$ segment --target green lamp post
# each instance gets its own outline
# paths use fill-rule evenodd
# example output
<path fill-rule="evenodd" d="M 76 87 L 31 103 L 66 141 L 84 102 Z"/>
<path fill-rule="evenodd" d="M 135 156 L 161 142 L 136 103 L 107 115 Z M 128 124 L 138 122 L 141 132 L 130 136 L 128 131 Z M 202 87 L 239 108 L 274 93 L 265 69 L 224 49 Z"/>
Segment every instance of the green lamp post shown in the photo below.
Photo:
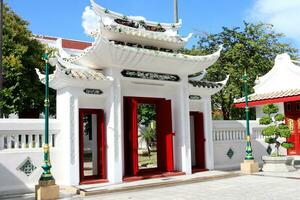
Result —
<path fill-rule="evenodd" d="M 44 103 L 45 121 L 45 125 L 44 144 L 43 148 L 44 152 L 44 164 L 42 167 L 44 171 L 43 172 L 40 178 L 40 182 L 44 182 L 48 184 L 55 184 L 55 181 L 51 173 L 50 168 L 51 170 L 50 156 L 49 137 L 49 108 L 50 104 L 49 97 L 49 75 L 48 56 L 48 52 L 46 51 L 43 56 L 43 58 L 45 61 L 45 98 Z"/>
<path fill-rule="evenodd" d="M 248 84 L 247 84 L 249 79 L 247 75 L 246 70 L 242 78 L 244 86 L 245 104 L 246 122 L 246 155 L 245 160 L 254 160 L 254 158 L 252 154 L 251 138 L 250 136 L 249 119 L 249 114 L 248 97 Z"/>
<path fill-rule="evenodd" d="M 241 172 L 244 173 L 248 174 L 257 173 L 259 170 L 259 166 L 257 162 L 256 163 L 252 154 L 252 150 L 250 133 L 249 120 L 249 115 L 248 96 L 248 87 L 247 83 L 249 79 L 247 75 L 246 70 L 242 78 L 242 79 L 244 86 L 245 103 L 246 123 L 246 155 L 243 163 L 241 163 Z"/>

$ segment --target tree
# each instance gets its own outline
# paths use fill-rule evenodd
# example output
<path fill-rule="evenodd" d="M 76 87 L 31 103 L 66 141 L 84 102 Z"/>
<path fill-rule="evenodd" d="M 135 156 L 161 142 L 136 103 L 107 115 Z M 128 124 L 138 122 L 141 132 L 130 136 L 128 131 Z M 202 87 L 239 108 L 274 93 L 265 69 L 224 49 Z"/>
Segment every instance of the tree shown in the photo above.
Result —
<path fill-rule="evenodd" d="M 244 26 L 231 28 L 223 27 L 222 32 L 215 34 L 201 34 L 197 36 L 199 40 L 195 46 L 190 50 L 182 50 L 186 53 L 193 55 L 199 55 L 211 53 L 220 45 L 223 44 L 223 50 L 219 59 L 215 64 L 208 69 L 206 79 L 212 81 L 219 81 L 225 79 L 226 75 L 230 75 L 227 85 L 224 89 L 212 97 L 212 104 L 213 110 L 221 110 L 225 120 L 232 119 L 241 119 L 245 118 L 244 110 L 236 108 L 233 106 L 235 98 L 239 98 L 243 96 L 243 85 L 241 81 L 241 78 L 245 70 L 249 76 L 250 93 L 254 93 L 253 88 L 256 77 L 261 76 L 268 72 L 273 66 L 276 55 L 281 53 L 288 52 L 292 57 L 296 57 L 297 50 L 286 43 L 282 42 L 284 36 L 283 34 L 274 32 L 271 25 L 261 23 L 257 24 L 244 22 Z M 255 119 L 255 113 L 252 108 L 250 111 L 250 119 Z"/>
<path fill-rule="evenodd" d="M 156 113 L 155 109 L 155 105 L 151 104 L 139 104 L 138 109 L 138 123 L 144 125 L 144 126 L 148 126 L 153 120 L 155 120 Z"/>
<path fill-rule="evenodd" d="M 277 139 L 282 138 L 289 138 L 291 135 L 289 128 L 285 123 L 284 125 L 284 120 L 285 118 L 283 114 L 278 114 L 278 106 L 277 106 L 273 104 L 268 104 L 263 107 L 263 113 L 267 115 L 262 117 L 259 121 L 260 124 L 264 125 L 268 125 L 267 127 L 262 130 L 262 135 L 265 136 L 265 142 L 269 144 L 275 144 L 276 152 L 275 156 L 279 156 L 279 147 L 281 146 L 288 149 L 288 148 L 292 148 L 294 146 L 293 143 L 289 142 L 281 142 Z"/>
<path fill-rule="evenodd" d="M 147 153 L 150 158 L 151 155 L 151 145 L 152 147 L 156 140 L 156 137 L 155 128 L 150 127 L 152 126 L 143 127 L 145 126 L 140 126 L 141 133 L 140 137 L 139 135 L 141 141 L 145 141 L 147 149 Z"/>
<path fill-rule="evenodd" d="M 28 29 L 28 23 L 22 19 L 6 5 L 4 5 L 4 11 L 3 47 L 4 84 L 4 89 L 0 93 L 1 96 L 0 101 L 0 106 L 3 110 L 5 117 L 12 113 L 18 114 L 20 118 L 37 118 L 44 108 L 44 86 L 40 82 L 34 68 L 38 68 L 43 72 L 45 64 L 41 57 L 45 51 L 45 46 L 38 41 L 34 39 L 32 34 Z M 55 91 L 50 90 L 50 102 L 55 104 Z M 53 115 L 55 106 L 51 105 L 50 111 Z"/>

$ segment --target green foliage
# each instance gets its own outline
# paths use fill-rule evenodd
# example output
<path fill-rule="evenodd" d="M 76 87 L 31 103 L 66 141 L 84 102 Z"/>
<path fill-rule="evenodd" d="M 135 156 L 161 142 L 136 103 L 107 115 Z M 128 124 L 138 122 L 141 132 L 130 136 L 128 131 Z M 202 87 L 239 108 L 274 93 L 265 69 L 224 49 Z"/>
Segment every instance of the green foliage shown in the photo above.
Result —
<path fill-rule="evenodd" d="M 295 147 L 294 146 L 294 144 L 290 142 L 285 142 L 281 143 L 281 145 L 282 147 L 287 149 Z"/>
<path fill-rule="evenodd" d="M 147 148 L 148 156 L 152 155 L 151 154 L 151 146 L 153 146 L 156 140 L 156 132 L 155 128 L 153 128 L 150 126 L 145 127 L 141 126 L 140 129 L 141 131 L 140 132 L 141 134 L 139 136 L 141 141 L 145 141 Z"/>
<path fill-rule="evenodd" d="M 262 130 L 262 135 L 266 137 L 265 142 L 269 144 L 275 144 L 276 152 L 276 156 L 279 156 L 279 147 L 281 146 L 285 148 L 291 148 L 293 147 L 293 143 L 288 142 L 284 142 L 280 143 L 278 139 L 279 137 L 284 138 L 289 138 L 291 135 L 289 128 L 286 124 L 282 123 L 280 123 L 284 120 L 285 116 L 282 114 L 277 114 L 278 110 L 278 106 L 272 104 L 268 104 L 263 107 L 263 112 L 267 115 L 262 117 L 259 121 L 259 123 L 265 125 L 270 125 Z"/>
<path fill-rule="evenodd" d="M 272 123 L 273 122 L 271 117 L 269 116 L 263 116 L 263 117 L 259 119 L 259 123 L 263 125 L 268 125 Z"/>
<path fill-rule="evenodd" d="M 284 121 L 285 118 L 283 114 L 277 114 L 277 116 L 276 114 L 274 118 L 276 122 L 279 122 Z"/>
<path fill-rule="evenodd" d="M 28 29 L 28 23 L 22 19 L 6 5 L 4 5 L 4 10 L 3 14 L 4 18 L 3 41 L 3 49 L 4 89 L 0 93 L 0 106 L 3 110 L 5 117 L 12 113 L 18 114 L 20 118 L 38 117 L 38 116 L 44 109 L 44 86 L 40 82 L 34 68 L 39 68 L 42 72 L 45 65 L 42 56 L 45 51 L 45 47 L 38 41 L 34 39 L 32 34 Z M 50 113 L 55 113 L 55 91 L 50 90 L 50 103 L 51 101 Z"/>
<path fill-rule="evenodd" d="M 148 126 L 155 118 L 156 114 L 155 105 L 149 104 L 139 104 L 138 107 L 138 123 L 144 125 L 144 126 Z"/>
<path fill-rule="evenodd" d="M 279 126 L 278 124 L 278 135 L 283 138 L 287 138 L 291 137 L 291 131 L 290 131 L 288 126 L 284 124 L 280 124 Z"/>
<path fill-rule="evenodd" d="M 206 79 L 212 81 L 219 81 L 225 79 L 226 75 L 231 75 L 225 88 L 212 97 L 212 102 L 213 110 L 221 110 L 225 120 L 232 119 L 245 119 L 245 114 L 244 110 L 233 107 L 234 99 L 244 96 L 243 91 L 243 85 L 241 81 L 241 77 L 246 69 L 249 77 L 250 94 L 254 92 L 253 88 L 256 77 L 266 74 L 272 67 L 274 63 L 275 55 L 282 53 L 287 52 L 294 57 L 296 56 L 297 50 L 288 44 L 283 42 L 284 35 L 279 33 L 274 32 L 273 27 L 270 25 L 261 23 L 255 24 L 244 22 L 243 27 L 236 27 L 230 28 L 224 26 L 222 32 L 215 34 L 206 33 L 198 35 L 198 43 L 190 50 L 181 50 L 192 55 L 205 55 L 214 52 L 219 45 L 223 44 L 224 49 L 221 53 L 221 55 L 217 62 L 207 70 L 208 73 Z M 255 110 L 250 108 L 250 119 L 255 119 Z"/>
<path fill-rule="evenodd" d="M 276 140 L 274 138 L 270 137 L 266 137 L 265 140 L 266 143 L 271 144 L 275 143 Z"/>
<path fill-rule="evenodd" d="M 272 126 L 269 126 L 263 129 L 262 131 L 262 135 L 265 136 L 274 136 L 272 135 L 277 134 L 277 127 L 274 125 L 270 125 Z"/>
<path fill-rule="evenodd" d="M 278 106 L 273 104 L 268 104 L 264 106 L 263 109 L 263 113 L 269 115 L 277 113 L 279 110 Z"/>

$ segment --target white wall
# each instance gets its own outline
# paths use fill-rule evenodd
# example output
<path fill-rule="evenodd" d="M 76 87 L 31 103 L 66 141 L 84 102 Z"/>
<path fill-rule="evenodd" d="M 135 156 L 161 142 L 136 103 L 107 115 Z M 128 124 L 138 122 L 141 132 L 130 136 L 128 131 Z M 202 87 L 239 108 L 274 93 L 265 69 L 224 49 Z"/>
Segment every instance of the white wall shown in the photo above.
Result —
<path fill-rule="evenodd" d="M 215 169 L 240 169 L 240 164 L 244 159 L 246 152 L 246 128 L 245 121 L 233 121 L 217 120 L 213 122 L 213 134 L 214 156 L 214 161 Z M 252 146 L 253 151 L 253 155 L 256 161 L 260 164 L 262 164 L 262 159 L 260 158 L 264 155 L 268 155 L 267 150 L 268 145 L 264 142 L 264 138 L 261 134 L 262 126 L 258 124 L 258 121 L 250 121 L 250 130 Z M 231 147 L 234 153 L 232 158 L 228 158 L 227 153 Z M 283 148 L 280 149 L 280 154 L 286 155 L 287 151 Z M 274 149 L 274 145 L 270 146 Z"/>
<path fill-rule="evenodd" d="M 40 136 L 44 135 L 44 119 L 1 119 L 0 122 L 0 194 L 5 194 L 16 193 L 16 191 L 23 192 L 33 191 L 34 187 L 37 183 L 43 171 L 41 167 L 43 164 L 43 149 L 39 145 Z M 63 167 L 60 162 L 60 157 L 61 153 L 57 142 L 60 135 L 60 123 L 56 120 L 50 120 L 49 127 L 49 133 L 50 137 L 49 141 L 50 151 L 50 159 L 52 166 L 51 172 L 59 185 L 65 182 L 65 177 L 61 170 Z M 30 176 L 28 176 L 19 169 L 19 166 L 29 157 L 33 164 L 36 168 Z M 52 146 L 52 135 L 55 135 L 55 140 Z"/>

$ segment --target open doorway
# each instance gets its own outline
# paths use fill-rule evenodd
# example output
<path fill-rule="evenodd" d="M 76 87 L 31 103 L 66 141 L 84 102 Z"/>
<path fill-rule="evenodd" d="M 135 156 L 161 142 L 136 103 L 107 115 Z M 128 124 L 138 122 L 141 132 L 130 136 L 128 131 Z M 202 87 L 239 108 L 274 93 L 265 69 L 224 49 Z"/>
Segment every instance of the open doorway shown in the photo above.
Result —
<path fill-rule="evenodd" d="M 157 169 L 158 165 L 157 164 L 157 142 L 156 119 L 156 108 L 155 104 L 151 104 L 139 103 L 138 106 L 138 161 L 139 171 L 144 170 Z"/>
<path fill-rule="evenodd" d="M 106 177 L 105 149 L 105 138 L 104 119 L 104 115 L 103 110 L 85 109 L 80 109 L 79 113 L 79 125 L 80 129 L 79 133 L 80 153 L 80 184 L 89 183 L 103 181 Z"/>
<path fill-rule="evenodd" d="M 205 171 L 206 170 L 205 157 L 205 145 L 204 126 L 204 122 L 203 113 L 201 112 L 190 112 L 190 130 L 191 146 L 191 150 L 192 164 L 193 172 Z"/>
<path fill-rule="evenodd" d="M 145 175 L 145 173 L 155 173 L 157 174 L 167 172 L 174 172 L 173 153 L 173 138 L 174 134 L 172 130 L 172 121 L 171 100 L 167 100 L 162 98 L 127 97 L 124 97 L 124 155 L 125 177 L 139 176 Z M 146 114 L 143 110 L 147 110 Z M 143 136 L 143 134 L 147 134 L 147 136 Z M 147 143 L 145 139 L 145 138 L 147 138 Z"/>

